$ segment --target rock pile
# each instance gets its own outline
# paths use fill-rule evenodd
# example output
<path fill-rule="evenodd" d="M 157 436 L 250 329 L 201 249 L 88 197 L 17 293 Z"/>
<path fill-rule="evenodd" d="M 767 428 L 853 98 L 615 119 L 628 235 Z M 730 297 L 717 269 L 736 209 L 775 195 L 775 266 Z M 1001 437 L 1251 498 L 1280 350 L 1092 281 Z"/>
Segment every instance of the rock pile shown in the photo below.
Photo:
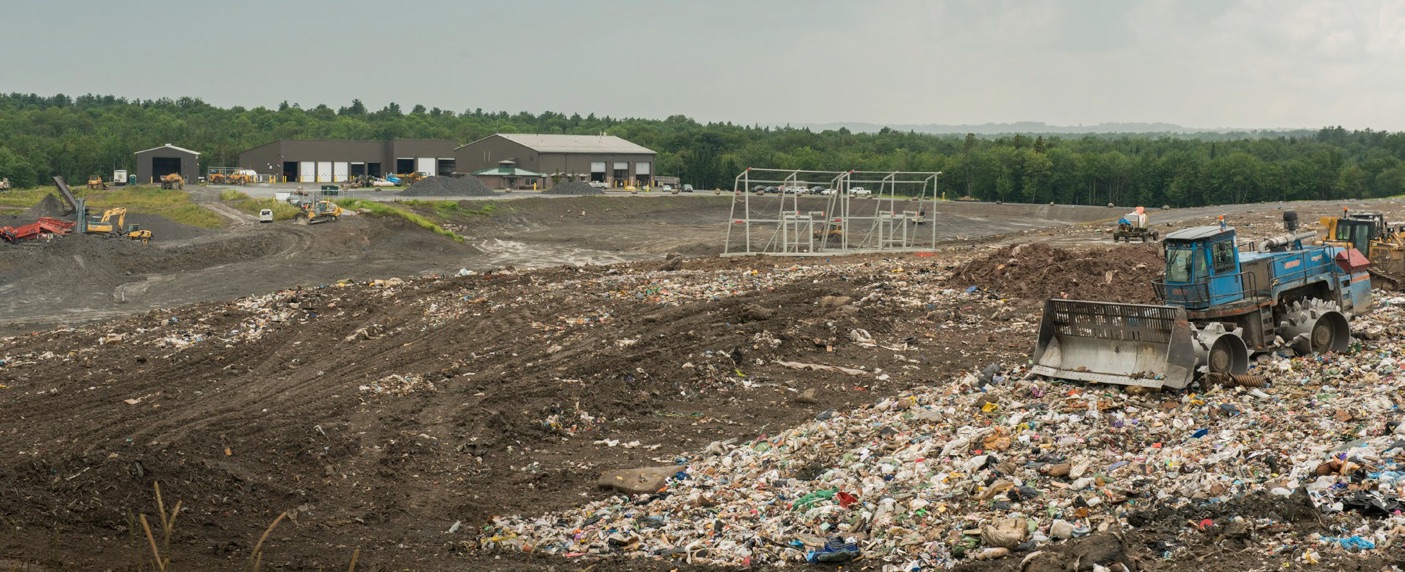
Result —
<path fill-rule="evenodd" d="M 449 177 L 435 176 L 420 180 L 401 192 L 399 196 L 412 197 L 454 197 L 477 196 L 494 196 L 496 193 L 484 185 L 475 177 Z"/>
<path fill-rule="evenodd" d="M 593 187 L 589 183 L 576 181 L 557 184 L 543 192 L 543 194 L 552 195 L 600 195 L 605 194 L 603 190 Z"/>

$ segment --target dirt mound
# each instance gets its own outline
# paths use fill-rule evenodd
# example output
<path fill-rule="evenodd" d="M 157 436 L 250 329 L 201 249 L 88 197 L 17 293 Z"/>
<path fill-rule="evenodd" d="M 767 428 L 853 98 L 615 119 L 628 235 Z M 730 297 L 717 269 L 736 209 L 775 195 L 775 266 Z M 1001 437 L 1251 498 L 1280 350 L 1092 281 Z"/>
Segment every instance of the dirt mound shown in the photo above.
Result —
<path fill-rule="evenodd" d="M 191 239 L 209 234 L 210 230 L 175 222 L 163 216 L 151 214 L 129 214 L 126 218 L 126 224 L 137 224 L 143 229 L 152 231 L 154 240 L 166 241 L 183 240 Z"/>
<path fill-rule="evenodd" d="M 964 288 L 975 286 L 1009 296 L 1038 300 L 1057 297 L 1130 303 L 1152 303 L 1156 300 L 1151 282 L 1164 270 L 1160 250 L 1155 245 L 1131 245 L 1119 247 L 1072 250 L 1053 247 L 1040 243 L 1030 243 L 1002 248 L 970 262 L 956 272 L 948 281 L 948 286 Z"/>
<path fill-rule="evenodd" d="M 53 217 L 59 217 L 67 214 L 69 210 L 63 202 L 52 193 L 47 195 L 41 201 L 19 215 L 24 218 Z"/>
<path fill-rule="evenodd" d="M 427 178 L 415 183 L 400 193 L 400 196 L 415 197 L 481 196 L 493 196 L 497 194 L 484 185 L 475 177 L 447 177 L 437 176 Z"/>
<path fill-rule="evenodd" d="M 543 192 L 542 194 L 553 195 L 598 195 L 605 194 L 603 190 L 593 187 L 589 184 L 584 182 L 568 182 L 558 184 Z"/>

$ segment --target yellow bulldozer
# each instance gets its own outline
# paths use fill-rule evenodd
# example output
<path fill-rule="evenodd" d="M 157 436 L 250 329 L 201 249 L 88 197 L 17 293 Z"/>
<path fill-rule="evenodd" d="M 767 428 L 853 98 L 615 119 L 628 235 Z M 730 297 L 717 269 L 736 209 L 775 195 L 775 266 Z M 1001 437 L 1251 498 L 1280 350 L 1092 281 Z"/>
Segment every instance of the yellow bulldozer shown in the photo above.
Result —
<path fill-rule="evenodd" d="M 168 190 L 174 189 L 183 190 L 184 184 L 184 179 L 179 173 L 172 173 L 161 177 L 161 188 Z"/>
<path fill-rule="evenodd" d="M 109 188 L 108 186 L 100 176 L 95 175 L 90 177 L 87 183 L 89 189 L 94 190 L 101 189 L 105 190 Z"/>
<path fill-rule="evenodd" d="M 1391 290 L 1400 290 L 1405 284 L 1405 225 L 1390 226 L 1382 213 L 1350 213 L 1345 208 L 1341 217 L 1321 217 L 1319 221 L 1322 227 L 1320 236 L 1325 244 L 1343 247 L 1353 247 L 1367 257 L 1371 263 L 1369 269 L 1374 284 L 1378 287 Z"/>
<path fill-rule="evenodd" d="M 152 232 L 134 224 L 129 226 L 125 224 L 125 217 L 128 209 L 121 207 L 106 209 L 100 217 L 89 220 L 85 226 L 86 232 L 90 234 L 105 234 L 115 236 L 124 236 L 133 240 L 140 240 L 144 245 L 152 239 Z"/>

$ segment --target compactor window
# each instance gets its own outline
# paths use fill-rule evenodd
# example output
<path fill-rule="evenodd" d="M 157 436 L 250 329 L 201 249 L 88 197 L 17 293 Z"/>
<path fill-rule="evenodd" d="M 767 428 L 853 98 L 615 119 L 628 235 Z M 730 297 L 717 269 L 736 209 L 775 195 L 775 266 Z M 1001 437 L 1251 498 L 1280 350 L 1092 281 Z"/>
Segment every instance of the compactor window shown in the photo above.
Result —
<path fill-rule="evenodd" d="M 1235 259 L 1232 246 L 1229 241 L 1220 241 L 1211 245 L 1211 255 L 1215 274 L 1219 275 L 1221 274 L 1232 273 L 1235 267 Z"/>
<path fill-rule="evenodd" d="M 1166 282 L 1181 283 L 1190 282 L 1192 277 L 1192 259 L 1194 255 L 1194 251 L 1189 243 L 1184 245 L 1168 245 Z"/>

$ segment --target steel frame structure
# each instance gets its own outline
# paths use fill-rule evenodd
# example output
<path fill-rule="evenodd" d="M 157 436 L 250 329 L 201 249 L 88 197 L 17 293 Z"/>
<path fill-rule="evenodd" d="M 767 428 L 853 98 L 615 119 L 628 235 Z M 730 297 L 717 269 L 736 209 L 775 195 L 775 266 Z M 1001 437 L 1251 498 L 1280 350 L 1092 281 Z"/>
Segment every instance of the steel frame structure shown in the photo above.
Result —
<path fill-rule="evenodd" d="M 748 168 L 735 178 L 732 203 L 723 256 L 754 255 L 811 256 L 933 249 L 936 244 L 936 208 L 939 197 L 937 186 L 941 172 L 877 171 L 820 171 L 760 168 Z M 821 184 L 834 192 L 826 197 L 825 210 L 802 209 L 802 200 L 813 209 L 815 199 L 802 197 L 802 193 L 786 193 L 783 189 Z M 778 202 L 753 197 L 753 186 L 774 186 L 782 189 Z M 873 210 L 855 207 L 872 202 Z M 872 194 L 852 192 L 860 187 Z M 877 186 L 868 190 L 864 185 Z"/>

